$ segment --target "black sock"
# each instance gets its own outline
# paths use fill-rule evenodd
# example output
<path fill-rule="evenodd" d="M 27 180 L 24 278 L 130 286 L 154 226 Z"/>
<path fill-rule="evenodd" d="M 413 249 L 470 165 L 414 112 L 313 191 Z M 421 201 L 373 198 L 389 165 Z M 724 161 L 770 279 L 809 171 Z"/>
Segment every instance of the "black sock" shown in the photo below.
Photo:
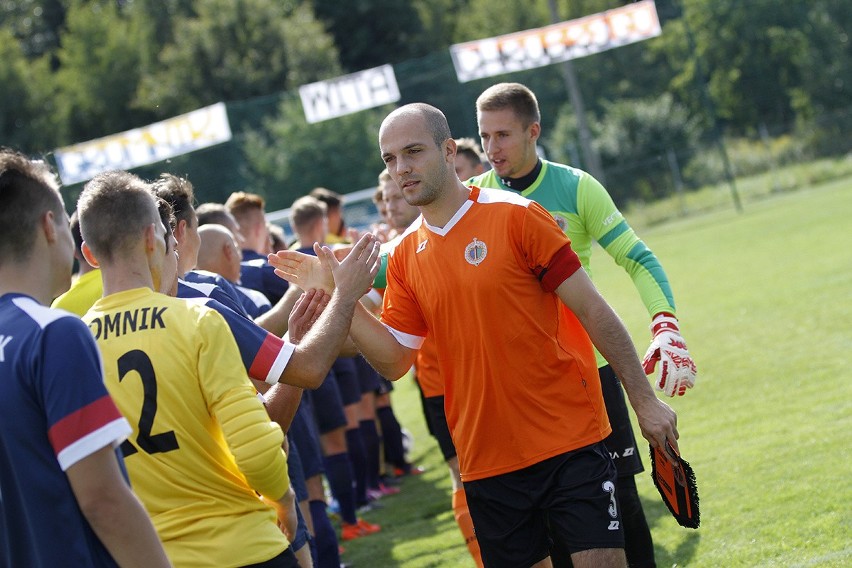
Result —
<path fill-rule="evenodd" d="M 395 416 L 390 406 L 376 408 L 376 413 L 381 425 L 385 452 L 385 457 L 388 462 L 406 472 L 410 469 L 410 465 L 405 460 L 401 429 L 400 425 Z"/>

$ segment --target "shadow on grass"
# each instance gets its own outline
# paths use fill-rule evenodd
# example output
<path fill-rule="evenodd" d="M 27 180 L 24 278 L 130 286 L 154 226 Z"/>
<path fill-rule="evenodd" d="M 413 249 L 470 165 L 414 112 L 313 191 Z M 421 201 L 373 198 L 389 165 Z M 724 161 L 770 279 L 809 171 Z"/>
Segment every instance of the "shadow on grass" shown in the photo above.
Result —
<path fill-rule="evenodd" d="M 684 537 L 674 550 L 668 550 L 664 548 L 655 539 L 654 549 L 657 566 L 671 566 L 676 564 L 680 566 L 689 566 L 694 559 L 701 536 L 700 530 L 685 528 L 675 525 L 675 530 L 683 531 Z M 655 529 L 662 530 L 668 530 L 669 523 L 662 523 L 661 521 L 672 518 L 671 513 L 661 499 L 642 499 L 643 509 L 653 536 Z"/>
<path fill-rule="evenodd" d="M 352 541 L 341 543 L 346 550 L 342 560 L 356 568 L 381 568 L 405 565 L 423 567 L 448 565 L 440 560 L 441 552 L 451 548 L 464 546 L 459 533 L 458 542 L 442 542 L 440 546 L 432 546 L 422 543 L 448 532 L 447 522 L 455 526 L 451 505 L 451 497 L 447 489 L 448 477 L 444 467 L 431 467 L 425 474 L 402 478 L 400 494 L 383 497 L 379 502 L 383 507 L 363 514 L 368 521 L 380 524 L 382 528 L 380 533 Z"/>

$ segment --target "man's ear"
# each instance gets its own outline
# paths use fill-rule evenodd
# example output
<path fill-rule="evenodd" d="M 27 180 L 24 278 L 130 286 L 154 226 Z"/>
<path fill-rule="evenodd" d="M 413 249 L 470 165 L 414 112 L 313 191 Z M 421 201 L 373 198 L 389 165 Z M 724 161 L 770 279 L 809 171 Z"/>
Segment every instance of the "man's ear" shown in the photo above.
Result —
<path fill-rule="evenodd" d="M 184 239 L 188 224 L 187 220 L 179 220 L 177 223 L 173 232 L 175 238 L 179 243 Z"/>
<path fill-rule="evenodd" d="M 454 164 L 457 150 L 457 144 L 453 138 L 448 138 L 445 142 L 446 146 L 444 152 L 445 150 L 445 158 L 450 164 Z"/>
<path fill-rule="evenodd" d="M 42 215 L 41 222 L 42 229 L 48 243 L 54 243 L 57 239 L 57 232 L 55 215 L 52 210 L 48 210 Z"/>
<path fill-rule="evenodd" d="M 89 263 L 93 268 L 99 268 L 99 264 L 93 253 L 86 242 L 84 240 L 81 245 L 81 251 L 85 261 Z"/>
<path fill-rule="evenodd" d="M 533 142 L 537 141 L 540 136 L 541 132 L 541 126 L 539 122 L 533 122 L 530 126 L 530 135 Z"/>
<path fill-rule="evenodd" d="M 223 254 L 225 259 L 230 261 L 235 253 L 236 253 L 230 242 L 227 239 L 222 242 L 222 248 Z"/>
<path fill-rule="evenodd" d="M 145 248 L 146 252 L 152 252 L 155 248 L 155 241 L 157 238 L 155 228 L 153 222 L 145 227 L 144 232 L 144 240 Z"/>

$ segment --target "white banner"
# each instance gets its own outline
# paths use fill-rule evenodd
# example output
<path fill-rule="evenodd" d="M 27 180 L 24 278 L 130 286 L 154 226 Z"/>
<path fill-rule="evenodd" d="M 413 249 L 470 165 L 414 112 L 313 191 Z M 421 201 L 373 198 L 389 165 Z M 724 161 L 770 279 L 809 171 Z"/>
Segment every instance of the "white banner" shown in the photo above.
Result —
<path fill-rule="evenodd" d="M 465 82 L 506 73 L 530 69 L 581 57 L 661 35 L 661 29 L 653 0 L 645 0 L 615 9 L 578 19 L 501 36 L 453 45 L 450 49 L 459 82 Z"/>
<path fill-rule="evenodd" d="M 307 123 L 314 123 L 399 101 L 400 95 L 392 65 L 385 65 L 378 67 L 328 80 L 300 86 L 299 91 Z"/>
<path fill-rule="evenodd" d="M 219 103 L 140 128 L 55 150 L 55 156 L 63 184 L 72 184 L 88 180 L 100 173 L 112 170 L 123 170 L 154 163 L 200 149 L 229 141 L 232 136 L 224 103 Z"/>

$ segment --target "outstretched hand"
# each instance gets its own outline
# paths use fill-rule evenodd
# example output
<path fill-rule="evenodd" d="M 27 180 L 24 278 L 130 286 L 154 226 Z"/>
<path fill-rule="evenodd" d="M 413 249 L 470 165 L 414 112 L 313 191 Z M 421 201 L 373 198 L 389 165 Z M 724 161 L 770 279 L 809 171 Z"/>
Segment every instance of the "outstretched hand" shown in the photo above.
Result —
<path fill-rule="evenodd" d="M 275 274 L 281 278 L 305 290 L 313 289 L 320 290 L 331 294 L 335 287 L 335 283 L 330 268 L 320 261 L 317 257 L 296 251 L 283 250 L 268 255 L 269 262 L 275 269 Z"/>
<path fill-rule="evenodd" d="M 288 334 L 292 343 L 298 344 L 307 332 L 313 325 L 328 304 L 330 299 L 330 295 L 321 290 L 317 290 L 311 289 L 304 292 L 296 302 L 289 317 Z"/>
<path fill-rule="evenodd" d="M 379 269 L 379 243 L 371 233 L 365 233 L 342 260 L 338 260 L 334 252 L 327 246 L 314 245 L 314 250 L 324 266 L 332 273 L 333 281 L 340 292 L 347 295 L 354 301 L 358 300 L 370 287 Z"/>

